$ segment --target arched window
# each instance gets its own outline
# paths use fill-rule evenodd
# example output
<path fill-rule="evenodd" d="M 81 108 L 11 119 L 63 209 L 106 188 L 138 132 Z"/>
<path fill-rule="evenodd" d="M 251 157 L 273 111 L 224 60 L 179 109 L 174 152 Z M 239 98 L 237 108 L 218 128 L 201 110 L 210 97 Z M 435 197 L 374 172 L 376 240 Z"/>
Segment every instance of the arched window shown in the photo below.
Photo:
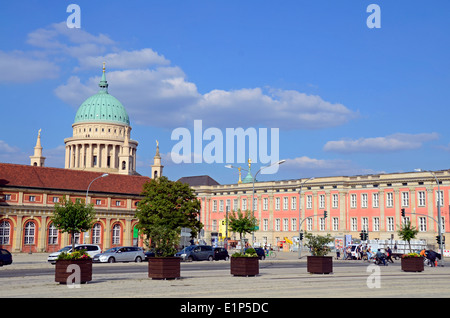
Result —
<path fill-rule="evenodd" d="M 35 223 L 30 221 L 26 223 L 25 228 L 25 232 L 24 243 L 25 245 L 29 245 L 34 244 L 35 238 Z"/>
<path fill-rule="evenodd" d="M 53 222 L 49 227 L 48 234 L 48 245 L 56 245 L 58 242 L 58 229 L 54 226 Z"/>
<path fill-rule="evenodd" d="M 8 245 L 10 241 L 10 223 L 6 221 L 2 221 L 0 224 L 0 245 Z"/>
<path fill-rule="evenodd" d="M 97 223 L 93 226 L 92 233 L 92 244 L 100 244 L 101 240 L 101 225 L 98 223 Z"/>
<path fill-rule="evenodd" d="M 120 224 L 115 224 L 113 228 L 112 237 L 112 245 L 119 245 L 120 243 L 120 235 L 121 229 Z"/>

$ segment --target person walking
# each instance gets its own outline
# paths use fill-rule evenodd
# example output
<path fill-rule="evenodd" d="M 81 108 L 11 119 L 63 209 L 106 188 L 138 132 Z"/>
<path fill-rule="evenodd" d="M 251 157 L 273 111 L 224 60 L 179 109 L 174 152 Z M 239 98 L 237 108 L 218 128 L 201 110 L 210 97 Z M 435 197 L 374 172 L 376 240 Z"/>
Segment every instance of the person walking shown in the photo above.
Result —
<path fill-rule="evenodd" d="M 388 248 L 387 246 L 386 253 L 386 260 L 392 262 L 390 263 L 394 263 L 392 259 L 392 251 L 389 246 Z"/>

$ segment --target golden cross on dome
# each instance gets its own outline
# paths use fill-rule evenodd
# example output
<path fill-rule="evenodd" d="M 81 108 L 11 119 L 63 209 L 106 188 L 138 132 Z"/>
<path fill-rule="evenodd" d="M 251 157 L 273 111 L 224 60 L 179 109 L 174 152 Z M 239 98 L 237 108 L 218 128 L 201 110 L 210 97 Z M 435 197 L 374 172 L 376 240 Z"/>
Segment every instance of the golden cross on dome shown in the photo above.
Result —
<path fill-rule="evenodd" d="M 103 62 L 103 74 L 105 71 L 105 62 Z"/>

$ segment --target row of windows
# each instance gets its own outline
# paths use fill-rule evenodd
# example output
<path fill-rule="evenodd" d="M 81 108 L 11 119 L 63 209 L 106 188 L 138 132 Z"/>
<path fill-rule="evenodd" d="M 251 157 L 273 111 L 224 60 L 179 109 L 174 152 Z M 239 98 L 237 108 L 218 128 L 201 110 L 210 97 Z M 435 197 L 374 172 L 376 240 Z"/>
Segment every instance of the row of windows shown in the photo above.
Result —
<path fill-rule="evenodd" d="M 380 217 L 372 217 L 372 225 L 369 229 L 369 217 L 361 217 L 359 221 L 357 217 L 352 217 L 350 220 L 350 231 L 356 232 L 361 230 L 372 231 L 376 232 L 380 231 Z M 274 224 L 274 231 L 283 231 L 285 232 L 290 231 L 297 232 L 298 228 L 297 218 L 276 218 Z M 427 232 L 427 217 L 418 217 L 418 225 L 417 227 L 420 232 Z M 389 232 L 395 231 L 394 217 L 386 217 L 386 223 L 385 230 Z M 331 217 L 331 231 L 339 231 L 339 217 Z M 326 231 L 326 219 L 322 217 L 323 218 L 319 218 L 318 231 Z M 309 218 L 306 221 L 306 231 L 313 231 L 313 219 Z M 262 231 L 269 231 L 269 219 L 262 219 Z M 218 220 L 212 220 L 212 230 L 217 231 Z M 442 232 L 445 232 L 445 226 L 444 217 L 442 217 Z M 405 217 L 403 221 L 409 221 L 409 217 Z"/>
<path fill-rule="evenodd" d="M 293 196 L 289 197 L 275 197 L 275 210 L 290 210 L 297 210 L 297 197 Z M 224 208 L 230 210 L 231 199 L 224 200 L 212 200 L 212 212 L 225 212 Z M 417 191 L 417 204 L 420 208 L 426 206 L 426 191 Z M 401 192 L 401 207 L 410 207 L 410 192 Z M 360 208 L 369 208 L 369 194 L 363 192 L 360 196 Z M 394 207 L 394 192 L 386 192 L 386 207 Z M 339 208 L 339 194 L 331 194 L 331 208 Z M 372 193 L 371 207 L 375 208 L 379 208 L 379 193 Z M 318 196 L 318 209 L 325 209 L 326 205 L 324 193 Z M 357 204 L 358 194 L 350 194 L 350 208 L 357 208 Z M 306 209 L 313 209 L 313 195 L 306 195 Z M 436 202 L 443 206 L 444 204 L 443 195 L 443 191 L 436 191 L 437 198 Z M 247 198 L 241 198 L 241 210 L 246 210 L 250 208 L 247 202 Z M 268 198 L 262 198 L 262 210 L 268 210 L 269 204 Z M 239 199 L 233 199 L 233 210 L 238 210 Z M 254 198 L 254 210 L 258 205 L 258 198 Z"/>
<path fill-rule="evenodd" d="M 30 245 L 35 244 L 36 226 L 34 222 L 30 221 L 25 224 L 24 231 L 24 245 Z M 0 224 L 0 245 L 9 245 L 11 241 L 11 227 L 10 223 L 6 221 L 2 221 Z M 97 222 L 93 227 L 91 231 L 91 244 L 101 244 L 101 225 Z M 52 224 L 49 227 L 47 241 L 49 245 L 57 245 L 59 232 L 57 228 Z M 115 224 L 112 229 L 112 244 L 116 245 L 120 244 L 121 240 L 121 233 L 122 233 L 120 224 Z M 78 232 L 75 236 L 75 242 L 76 244 L 80 243 L 80 235 Z"/>
<path fill-rule="evenodd" d="M 112 200 L 114 201 L 114 205 L 118 207 L 122 207 L 126 205 L 124 200 Z M 36 196 L 34 195 L 29 195 L 25 198 L 30 202 L 36 202 Z M 57 196 L 53 196 L 52 198 L 52 202 L 55 203 L 59 203 L 61 199 L 61 198 Z M 5 194 L 4 196 L 4 200 L 7 201 L 11 201 L 11 194 Z M 101 199 L 96 199 L 95 204 L 96 205 L 101 205 L 103 204 Z M 81 202 L 81 199 L 79 198 L 76 199 L 77 202 Z M 136 207 L 138 202 L 136 202 L 135 205 Z"/>

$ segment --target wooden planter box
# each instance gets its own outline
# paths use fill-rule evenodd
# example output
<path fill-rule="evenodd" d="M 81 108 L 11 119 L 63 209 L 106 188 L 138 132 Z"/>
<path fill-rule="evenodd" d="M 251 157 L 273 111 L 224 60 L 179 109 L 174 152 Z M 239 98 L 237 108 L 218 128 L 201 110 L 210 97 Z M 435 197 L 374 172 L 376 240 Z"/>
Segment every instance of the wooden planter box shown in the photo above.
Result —
<path fill-rule="evenodd" d="M 328 274 L 333 272 L 333 266 L 332 257 L 330 256 L 307 256 L 307 270 L 309 273 L 318 274 Z"/>
<path fill-rule="evenodd" d="M 411 272 L 420 272 L 424 271 L 424 262 L 422 257 L 410 257 L 406 258 L 402 258 L 401 261 L 401 269 L 402 271 Z"/>
<path fill-rule="evenodd" d="M 180 278 L 180 266 L 181 258 L 177 257 L 153 257 L 149 258 L 148 265 L 148 277 L 154 279 L 175 279 Z"/>
<path fill-rule="evenodd" d="M 259 262 L 258 257 L 231 257 L 230 260 L 230 271 L 233 276 L 255 276 L 259 274 Z"/>
<path fill-rule="evenodd" d="M 59 282 L 60 284 L 75 283 L 86 283 L 92 280 L 92 259 L 87 259 L 83 260 L 57 260 L 55 264 L 55 282 Z M 79 277 L 76 276 L 79 272 Z M 70 266 L 75 265 L 77 266 Z"/>

